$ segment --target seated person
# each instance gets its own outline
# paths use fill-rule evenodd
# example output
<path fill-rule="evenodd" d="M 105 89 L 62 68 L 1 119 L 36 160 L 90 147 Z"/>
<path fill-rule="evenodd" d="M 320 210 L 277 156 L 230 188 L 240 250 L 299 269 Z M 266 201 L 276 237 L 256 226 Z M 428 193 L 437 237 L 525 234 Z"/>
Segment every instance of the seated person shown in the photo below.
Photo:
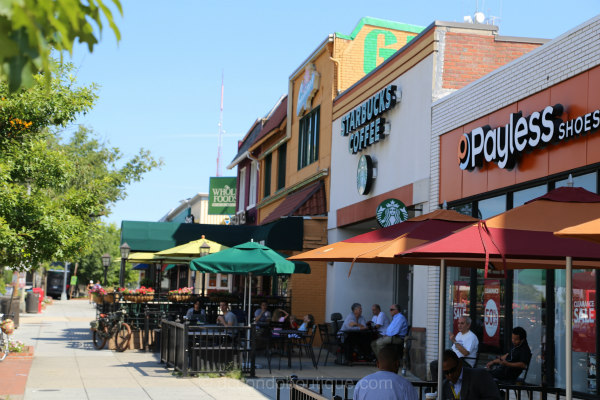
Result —
<path fill-rule="evenodd" d="M 418 400 L 417 389 L 407 380 L 397 373 L 400 366 L 401 359 L 397 353 L 397 348 L 392 345 L 387 345 L 382 348 L 377 356 L 377 366 L 379 371 L 366 376 L 359 380 L 355 386 L 353 399 L 358 400 L 393 400 L 397 399 L 410 400 Z"/>
<path fill-rule="evenodd" d="M 501 398 L 498 388 L 491 375 L 485 369 L 475 368 L 465 368 L 463 362 L 464 358 L 459 358 L 453 350 L 444 350 L 442 362 L 443 374 L 445 378 L 442 388 L 442 399 L 449 399 L 474 400 L 500 400 Z"/>
<path fill-rule="evenodd" d="M 229 310 L 229 306 L 227 302 L 220 302 L 220 310 L 223 314 L 218 316 L 216 321 L 218 325 L 229 326 L 237 326 L 237 318 L 234 313 Z"/>
<path fill-rule="evenodd" d="M 403 356 L 404 339 L 408 332 L 408 324 L 406 319 L 400 311 L 400 307 L 397 303 L 390 306 L 390 313 L 392 317 L 392 321 L 386 330 L 385 335 L 372 342 L 371 347 L 375 354 L 379 354 L 379 352 L 385 345 L 392 344 L 400 346 L 399 353 Z"/>
<path fill-rule="evenodd" d="M 254 321 L 257 323 L 267 323 L 271 318 L 271 313 L 268 309 L 268 305 L 267 302 L 261 302 L 260 308 L 255 311 L 254 316 Z"/>
<path fill-rule="evenodd" d="M 279 336 L 279 335 L 276 331 L 282 330 L 283 329 L 288 327 L 285 327 L 285 322 L 289 316 L 289 315 L 285 310 L 281 309 L 276 309 L 273 313 L 272 322 L 276 322 L 284 325 L 284 327 L 274 327 L 272 330 L 272 335 L 275 336 Z"/>
<path fill-rule="evenodd" d="M 196 301 L 195 301 L 192 308 L 188 309 L 187 314 L 186 312 L 185 319 L 189 321 L 191 322 L 189 323 L 204 323 L 206 320 L 206 314 L 205 310 L 201 309 L 201 305 L 199 300 L 198 300 Z"/>
<path fill-rule="evenodd" d="M 372 327 L 377 330 L 380 336 L 384 336 L 386 330 L 389 325 L 389 320 L 386 314 L 382 312 L 379 304 L 374 304 L 372 307 L 372 312 L 373 316 L 371 321 L 367 323 Z"/>
<path fill-rule="evenodd" d="M 351 305 L 351 312 L 347 315 L 341 328 L 338 334 L 342 336 L 345 351 L 346 361 L 351 362 L 353 353 L 356 351 L 358 356 L 363 359 L 367 359 L 372 358 L 369 346 L 370 340 L 370 336 L 360 335 L 359 332 L 364 332 L 368 333 L 366 321 L 362 315 L 362 306 L 358 302 Z"/>
<path fill-rule="evenodd" d="M 464 367 L 475 367 L 479 342 L 477 337 L 470 329 L 472 321 L 469 316 L 461 316 L 457 323 L 459 332 L 455 335 L 451 333 L 449 335 L 449 339 L 453 344 L 452 349 L 459 358 L 464 358 Z M 438 360 L 435 360 L 430 363 L 430 369 L 432 380 L 436 381 L 438 370 Z"/>
<path fill-rule="evenodd" d="M 509 352 L 487 363 L 486 368 L 489 368 L 491 373 L 494 378 L 503 381 L 515 381 L 519 376 L 523 370 L 527 368 L 531 359 L 532 355 L 530 348 L 527 342 L 527 335 L 525 330 L 521 327 L 515 327 L 512 331 L 511 341 L 513 346 Z"/>
<path fill-rule="evenodd" d="M 298 322 L 298 320 L 295 316 L 290 314 L 289 320 L 289 324 L 291 329 L 298 329 L 300 325 Z"/>
<path fill-rule="evenodd" d="M 297 330 L 301 332 L 308 332 L 308 330 L 314 326 L 314 316 L 311 314 L 306 314 L 303 319 L 303 323 L 301 324 Z M 289 337 L 297 338 L 301 337 L 295 334 L 290 334 Z"/>

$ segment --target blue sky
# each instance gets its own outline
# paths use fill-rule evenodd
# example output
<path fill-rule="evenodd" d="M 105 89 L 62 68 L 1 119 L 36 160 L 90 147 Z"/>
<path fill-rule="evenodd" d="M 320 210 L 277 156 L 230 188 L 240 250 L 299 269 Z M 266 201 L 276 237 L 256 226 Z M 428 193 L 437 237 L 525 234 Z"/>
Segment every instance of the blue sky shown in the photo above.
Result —
<path fill-rule="evenodd" d="M 78 70 L 77 74 L 80 84 L 96 83 L 100 86 L 98 103 L 91 112 L 79 118 L 77 122 L 92 128 L 100 138 L 130 157 L 143 147 L 165 163 L 162 169 L 149 172 L 143 180 L 128 187 L 128 197 L 114 205 L 107 221 L 120 225 L 121 220 L 137 220 L 156 221 L 184 199 L 208 190 L 209 177 L 216 174 L 221 76 L 223 71 L 225 84 L 223 124 L 222 176 L 234 176 L 237 171 L 225 169 L 237 152 L 237 144 L 258 117 L 264 116 L 282 94 L 286 93 L 289 76 L 331 32 L 350 34 L 360 18 L 368 16 L 424 26 L 437 20 L 462 22 L 464 15 L 471 15 L 478 9 L 488 16 L 496 16 L 502 35 L 547 38 L 554 38 L 600 13 L 600 3 L 596 0 L 573 0 L 569 2 L 526 0 L 482 0 L 378 1 L 374 2 L 358 1 L 237 1 L 177 0 L 166 2 L 156 0 L 138 1 L 124 0 L 124 16 L 116 18 L 123 39 L 117 44 L 113 34 L 107 30 L 92 54 L 78 47 L 71 60 Z"/>

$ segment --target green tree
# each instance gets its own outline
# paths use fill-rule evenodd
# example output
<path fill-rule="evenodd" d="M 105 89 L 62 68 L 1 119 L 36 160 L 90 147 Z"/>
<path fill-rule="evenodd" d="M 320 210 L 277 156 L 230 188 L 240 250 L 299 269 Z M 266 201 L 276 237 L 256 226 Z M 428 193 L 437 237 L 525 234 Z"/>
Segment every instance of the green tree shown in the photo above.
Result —
<path fill-rule="evenodd" d="M 0 79 L 8 81 L 11 93 L 22 87 L 32 87 L 35 83 L 33 78 L 40 70 L 47 78 L 46 83 L 50 82 L 52 60 L 50 52 L 54 49 L 61 54 L 66 51 L 71 55 L 75 41 L 86 44 L 91 53 L 97 43 L 106 22 L 120 41 L 120 32 L 114 21 L 113 14 L 108 5 L 113 5 L 122 16 L 121 0 L 61 0 L 57 1 L 43 0 L 0 0 Z"/>
<path fill-rule="evenodd" d="M 141 180 L 143 174 L 159 165 L 144 149 L 129 160 L 125 160 L 118 149 L 108 147 L 94 138 L 90 130 L 82 127 L 64 141 L 60 140 L 59 131 L 73 121 L 79 113 L 88 112 L 95 98 L 94 87 L 77 88 L 68 68 L 52 79 L 51 90 L 46 90 L 40 76 L 36 77 L 36 85 L 30 89 L 10 94 L 6 84 L 0 83 L 0 261 L 16 269 L 30 268 L 44 261 L 61 260 L 76 260 L 93 246 L 92 235 L 100 225 L 100 217 L 109 214 L 111 204 L 126 196 L 125 188 L 131 182 Z"/>

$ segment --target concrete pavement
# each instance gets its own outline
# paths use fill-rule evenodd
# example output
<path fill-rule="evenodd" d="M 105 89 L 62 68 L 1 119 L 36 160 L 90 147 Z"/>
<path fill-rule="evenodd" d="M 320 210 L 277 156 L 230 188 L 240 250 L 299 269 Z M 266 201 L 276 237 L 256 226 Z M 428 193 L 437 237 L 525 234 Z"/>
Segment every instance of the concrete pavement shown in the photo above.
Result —
<path fill-rule="evenodd" d="M 238 380 L 226 378 L 181 378 L 173 375 L 171 370 L 163 368 L 155 354 L 136 351 L 128 351 L 121 353 L 105 349 L 98 351 L 93 346 L 88 323 L 95 318 L 95 309 L 85 300 L 71 300 L 69 301 L 56 301 L 42 314 L 21 314 L 20 328 L 15 331 L 14 338 L 34 347 L 35 355 L 27 380 L 24 398 L 28 400 L 47 399 L 109 399 L 113 400 L 124 399 L 229 399 L 233 398 L 254 399 L 262 399 L 267 398 L 250 386 Z M 18 395 L 9 397 L 14 400 L 22 397 Z"/>

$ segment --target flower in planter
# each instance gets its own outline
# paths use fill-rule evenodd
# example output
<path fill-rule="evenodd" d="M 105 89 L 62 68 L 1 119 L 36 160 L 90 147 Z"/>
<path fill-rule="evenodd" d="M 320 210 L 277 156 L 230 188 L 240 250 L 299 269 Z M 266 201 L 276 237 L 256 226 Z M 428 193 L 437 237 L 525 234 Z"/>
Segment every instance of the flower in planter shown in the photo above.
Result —
<path fill-rule="evenodd" d="M 9 352 L 14 353 L 20 353 L 25 352 L 26 348 L 25 344 L 23 342 L 16 340 L 9 340 Z"/>

